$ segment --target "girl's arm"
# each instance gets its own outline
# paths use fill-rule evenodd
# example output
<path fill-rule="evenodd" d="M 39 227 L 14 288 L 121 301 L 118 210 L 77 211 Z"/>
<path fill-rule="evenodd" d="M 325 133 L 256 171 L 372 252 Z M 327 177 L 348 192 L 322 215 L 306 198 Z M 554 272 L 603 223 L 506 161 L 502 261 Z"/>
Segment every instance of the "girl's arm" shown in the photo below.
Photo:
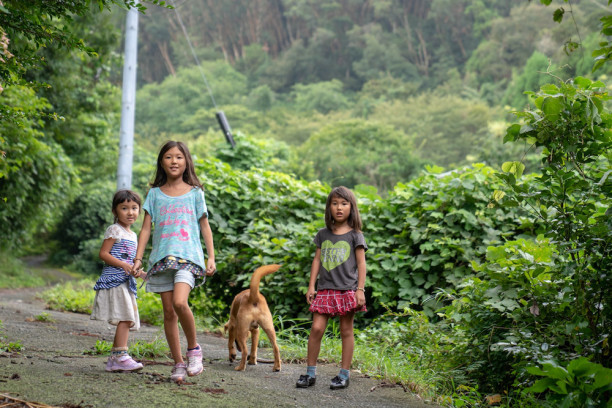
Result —
<path fill-rule="evenodd" d="M 214 249 L 213 237 L 211 228 L 207 217 L 203 216 L 199 220 L 201 233 L 206 247 L 208 257 L 206 265 L 206 276 L 213 276 L 216 272 L 216 267 Z"/>
<path fill-rule="evenodd" d="M 150 237 L 152 223 L 152 219 L 150 215 L 145 210 L 145 213 L 142 226 L 138 240 L 138 244 L 136 254 L 134 261 L 134 264 L 132 268 L 132 273 L 137 273 L 143 264 L 142 259 L 145 249 Z"/>
<path fill-rule="evenodd" d="M 357 289 L 355 293 L 355 299 L 357 303 L 357 307 L 365 306 L 365 292 L 364 292 L 366 277 L 366 265 L 365 250 L 363 246 L 358 246 L 355 251 L 358 273 L 358 280 Z"/>
<path fill-rule="evenodd" d="M 317 247 L 313 260 L 312 264 L 309 285 L 308 290 L 306 295 L 307 303 L 311 304 L 316 294 L 315 285 L 319 272 L 321 263 L 320 258 L 321 252 L 321 248 Z"/>
<path fill-rule="evenodd" d="M 127 275 L 131 274 L 133 266 L 112 256 L 110 252 L 113 246 L 116 241 L 114 238 L 108 238 L 104 240 L 99 253 L 99 257 L 105 264 L 123 269 Z"/>

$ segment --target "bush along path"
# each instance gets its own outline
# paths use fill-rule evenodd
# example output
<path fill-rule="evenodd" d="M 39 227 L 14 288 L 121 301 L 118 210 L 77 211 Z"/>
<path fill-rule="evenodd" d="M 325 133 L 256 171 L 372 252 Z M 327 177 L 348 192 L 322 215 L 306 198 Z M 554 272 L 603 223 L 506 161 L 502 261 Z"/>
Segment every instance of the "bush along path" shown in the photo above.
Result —
<path fill-rule="evenodd" d="M 321 406 L 348 407 L 431 407 L 401 388 L 352 371 L 350 387 L 342 390 L 330 390 L 329 382 L 339 369 L 335 364 L 319 364 L 316 386 L 306 389 L 296 389 L 295 383 L 300 374 L 305 372 L 305 365 L 284 362 L 282 372 L 272 372 L 272 364 L 260 363 L 241 372 L 234 371 L 237 362 L 229 363 L 226 338 L 199 332 L 198 339 L 204 351 L 205 370 L 200 376 L 190 377 L 183 385 L 170 382 L 171 360 L 165 357 L 144 358 L 144 370 L 137 373 L 107 373 L 104 369 L 107 356 L 93 353 L 99 340 L 112 343 L 114 330 L 102 322 L 90 320 L 88 315 L 48 310 L 37 296 L 41 288 L 28 289 L 0 289 L 0 318 L 2 325 L 0 336 L 0 401 L 15 402 L 12 406 L 40 406 L 69 407 L 148 407 L 165 406 L 188 407 L 317 407 Z M 165 343 L 162 328 L 146 325 L 131 336 L 131 341 L 154 344 L 156 338 Z M 262 362 L 272 358 L 269 349 L 259 349 Z"/>

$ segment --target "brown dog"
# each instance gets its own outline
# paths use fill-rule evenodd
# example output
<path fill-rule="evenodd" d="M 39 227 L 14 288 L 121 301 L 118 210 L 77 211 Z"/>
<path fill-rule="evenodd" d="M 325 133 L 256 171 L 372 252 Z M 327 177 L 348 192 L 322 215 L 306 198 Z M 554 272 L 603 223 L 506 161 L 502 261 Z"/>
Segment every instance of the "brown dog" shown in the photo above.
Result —
<path fill-rule="evenodd" d="M 245 370 L 247 358 L 246 352 L 247 348 L 246 344 L 249 331 L 251 332 L 251 352 L 248 358 L 249 365 L 257 364 L 257 346 L 259 338 L 259 327 L 261 327 L 267 335 L 272 345 L 274 354 L 274 362 L 273 371 L 281 371 L 280 351 L 276 342 L 276 335 L 271 314 L 265 298 L 259 291 L 259 284 L 262 277 L 275 272 L 279 269 L 280 265 L 274 264 L 262 266 L 256 269 L 251 278 L 250 287 L 237 295 L 232 302 L 229 321 L 225 325 L 225 332 L 229 332 L 228 344 L 229 352 L 229 361 L 233 362 L 237 357 L 236 345 L 242 356 L 240 363 L 234 370 L 241 371 Z"/>

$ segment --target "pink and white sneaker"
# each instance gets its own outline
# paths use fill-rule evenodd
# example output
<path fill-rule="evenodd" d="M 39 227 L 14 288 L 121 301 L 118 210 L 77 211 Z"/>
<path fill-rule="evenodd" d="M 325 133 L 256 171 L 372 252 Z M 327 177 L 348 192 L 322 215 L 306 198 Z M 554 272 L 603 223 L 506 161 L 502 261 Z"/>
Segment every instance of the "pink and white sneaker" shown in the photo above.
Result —
<path fill-rule="evenodd" d="M 144 366 L 140 363 L 132 359 L 129 355 L 126 354 L 119 357 L 109 357 L 106 367 L 106 371 L 111 372 L 129 372 L 141 370 Z"/>
<path fill-rule="evenodd" d="M 172 382 L 182 383 L 185 379 L 187 375 L 187 365 L 184 363 L 176 363 L 172 371 L 171 378 Z"/>
<path fill-rule="evenodd" d="M 198 375 L 203 371 L 202 356 L 202 350 L 199 344 L 197 349 L 188 351 L 187 356 L 188 363 L 187 372 L 189 376 L 194 376 Z"/>

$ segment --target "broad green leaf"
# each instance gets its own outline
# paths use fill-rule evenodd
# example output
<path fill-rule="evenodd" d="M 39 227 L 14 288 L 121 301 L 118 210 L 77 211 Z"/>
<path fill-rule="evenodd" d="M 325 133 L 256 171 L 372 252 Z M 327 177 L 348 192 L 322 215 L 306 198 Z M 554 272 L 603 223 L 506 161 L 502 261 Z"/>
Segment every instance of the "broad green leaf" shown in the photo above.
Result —
<path fill-rule="evenodd" d="M 500 201 L 506 194 L 504 191 L 496 190 L 493 193 L 493 199 L 496 201 Z"/>
<path fill-rule="evenodd" d="M 563 104 L 560 98 L 553 97 L 549 97 L 544 99 L 542 106 L 542 110 L 550 121 L 555 121 L 563 109 Z"/>
<path fill-rule="evenodd" d="M 560 90 L 556 85 L 552 84 L 548 84 L 544 85 L 540 88 L 543 93 L 550 95 L 556 95 L 560 93 Z"/>
<path fill-rule="evenodd" d="M 542 378 L 544 379 L 537 380 L 534 384 L 534 385 L 525 389 L 526 392 L 540 393 L 545 391 L 547 390 L 556 384 L 555 380 L 551 378 Z"/>
<path fill-rule="evenodd" d="M 522 176 L 523 172 L 525 169 L 525 165 L 520 162 L 515 161 L 511 162 L 507 162 L 503 163 L 501 167 L 503 172 L 513 174 L 516 179 L 520 178 Z"/>
<path fill-rule="evenodd" d="M 559 8 L 555 10 L 553 14 L 553 21 L 560 23 L 562 22 L 565 11 L 563 8 Z"/>
<path fill-rule="evenodd" d="M 577 76 L 579 77 L 574 78 L 574 83 L 580 87 L 581 88 L 586 89 L 590 87 L 592 83 L 593 82 L 589 79 L 581 76 Z"/>
<path fill-rule="evenodd" d="M 521 129 L 521 125 L 517 124 L 514 124 L 507 128 L 506 133 L 503 140 L 504 143 L 511 141 L 515 141 Z"/>

